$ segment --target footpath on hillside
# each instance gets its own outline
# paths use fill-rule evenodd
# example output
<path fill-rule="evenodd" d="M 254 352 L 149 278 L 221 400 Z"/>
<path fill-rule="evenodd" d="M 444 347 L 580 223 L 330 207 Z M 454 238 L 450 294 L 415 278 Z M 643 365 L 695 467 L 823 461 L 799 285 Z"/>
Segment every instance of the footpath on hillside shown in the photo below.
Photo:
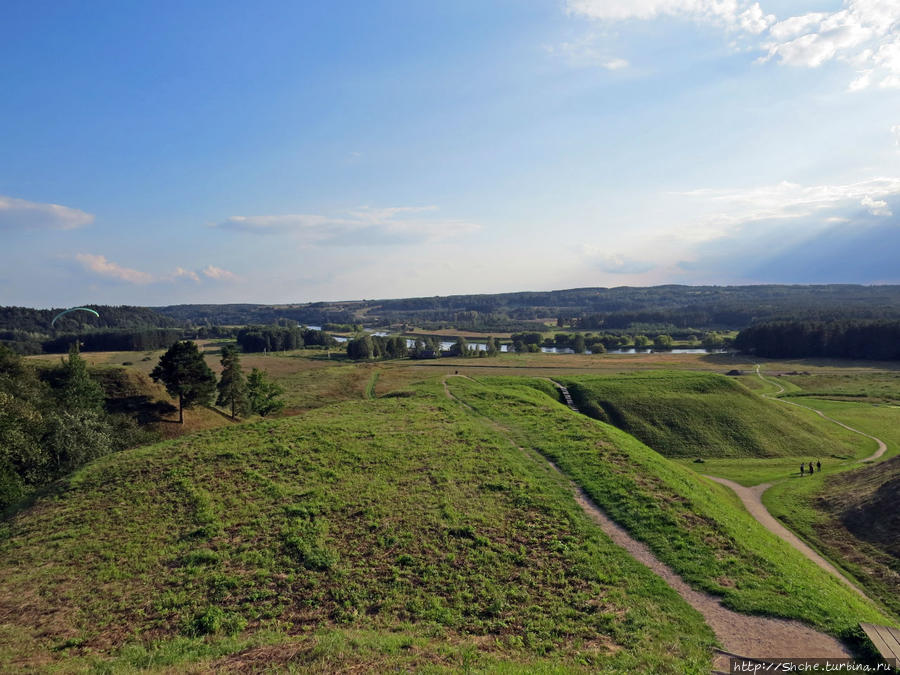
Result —
<path fill-rule="evenodd" d="M 707 475 L 705 477 L 733 490 L 748 511 L 761 525 L 800 552 L 810 560 L 839 579 L 862 597 L 869 599 L 861 589 L 854 584 L 835 567 L 773 517 L 762 502 L 762 495 L 775 483 L 764 483 L 747 488 L 727 479 Z M 757 363 L 756 374 L 762 381 L 777 386 L 778 390 L 775 395 L 761 394 L 764 398 L 813 411 L 821 417 L 846 429 L 877 442 L 878 448 L 873 454 L 859 461 L 859 463 L 871 462 L 881 457 L 888 447 L 882 440 L 828 416 L 815 408 L 779 398 L 778 395 L 786 391 L 780 383 L 764 378 Z"/>
<path fill-rule="evenodd" d="M 605 514 L 580 487 L 569 481 L 576 501 L 585 513 L 618 545 L 660 577 L 691 606 L 699 612 L 715 634 L 723 649 L 714 659 L 713 668 L 727 672 L 729 656 L 760 660 L 787 657 L 798 658 L 851 658 L 851 654 L 838 640 L 796 621 L 741 614 L 724 607 L 716 597 L 693 589 L 677 574 L 654 555 L 646 545 L 634 538 Z M 572 411 L 579 412 L 565 386 L 551 380 L 561 391 Z M 444 377 L 443 386 L 447 397 L 474 412 L 468 404 L 453 395 Z M 504 432 L 503 426 L 486 417 L 494 428 Z M 542 458 L 556 471 L 561 473 L 554 463 Z M 521 452 L 527 451 L 516 445 Z"/>

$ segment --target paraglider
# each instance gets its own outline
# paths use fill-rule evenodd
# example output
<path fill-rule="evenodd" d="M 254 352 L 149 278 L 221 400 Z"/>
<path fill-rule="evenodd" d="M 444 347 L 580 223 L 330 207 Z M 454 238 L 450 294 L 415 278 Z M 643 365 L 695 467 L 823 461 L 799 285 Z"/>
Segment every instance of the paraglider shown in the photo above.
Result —
<path fill-rule="evenodd" d="M 99 318 L 99 313 L 91 308 L 83 307 L 75 307 L 63 311 L 58 314 L 52 319 L 51 324 L 51 328 L 53 328 L 56 320 L 68 313 L 78 311 L 85 311 L 93 314 Z"/>

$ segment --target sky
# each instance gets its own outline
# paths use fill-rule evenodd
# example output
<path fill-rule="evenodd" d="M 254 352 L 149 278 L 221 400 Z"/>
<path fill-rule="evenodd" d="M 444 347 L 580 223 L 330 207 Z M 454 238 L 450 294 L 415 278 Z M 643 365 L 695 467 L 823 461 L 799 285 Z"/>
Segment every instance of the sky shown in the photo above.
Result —
<path fill-rule="evenodd" d="M 5 0 L 0 6 L 0 305 L 52 307 L 80 304 L 280 303 L 663 284 L 900 283 L 900 4 L 895 0 L 537 0 L 348 0 L 340 2 L 158 0 L 154 2 Z"/>

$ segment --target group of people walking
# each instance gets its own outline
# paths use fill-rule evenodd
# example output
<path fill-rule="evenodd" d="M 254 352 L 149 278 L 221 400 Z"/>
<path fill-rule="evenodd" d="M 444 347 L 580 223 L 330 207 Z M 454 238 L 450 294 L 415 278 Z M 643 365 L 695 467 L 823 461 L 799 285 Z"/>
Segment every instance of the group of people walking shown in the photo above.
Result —
<path fill-rule="evenodd" d="M 808 472 L 810 475 L 814 474 L 816 470 L 821 471 L 821 462 L 817 460 L 814 468 L 813 462 L 809 462 L 808 467 Z M 803 476 L 807 471 L 805 463 L 801 463 L 800 468 L 800 475 Z"/>

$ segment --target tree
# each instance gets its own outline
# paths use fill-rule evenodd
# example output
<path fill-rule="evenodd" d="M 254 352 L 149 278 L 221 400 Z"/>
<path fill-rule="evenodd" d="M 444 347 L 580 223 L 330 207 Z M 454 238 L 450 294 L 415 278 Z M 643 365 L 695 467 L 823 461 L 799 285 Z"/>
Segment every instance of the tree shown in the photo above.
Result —
<path fill-rule="evenodd" d="M 452 346 L 451 344 L 450 353 L 452 356 L 465 357 L 469 356 L 468 344 L 465 338 L 460 335 Z"/>
<path fill-rule="evenodd" d="M 251 411 L 264 417 L 272 413 L 280 411 L 284 407 L 284 403 L 279 397 L 285 392 L 282 387 L 269 379 L 267 373 L 254 367 L 247 379 L 247 396 Z"/>
<path fill-rule="evenodd" d="M 581 333 L 577 333 L 571 341 L 573 351 L 578 354 L 584 353 L 586 349 L 585 338 Z"/>
<path fill-rule="evenodd" d="M 703 340 L 703 347 L 709 350 L 723 348 L 725 343 L 724 337 L 720 334 L 716 332 L 707 332 Z"/>
<path fill-rule="evenodd" d="M 499 351 L 496 340 L 491 336 L 487 340 L 486 348 L 486 352 L 488 357 L 493 357 L 497 355 Z"/>
<path fill-rule="evenodd" d="M 347 342 L 346 350 L 349 358 L 355 360 L 372 359 L 375 355 L 375 345 L 370 335 L 364 335 L 352 339 Z"/>
<path fill-rule="evenodd" d="M 216 390 L 216 377 L 205 362 L 196 344 L 192 341 L 180 341 L 173 344 L 150 374 L 152 379 L 157 382 L 162 381 L 168 393 L 179 398 L 179 423 L 183 423 L 183 410 L 197 405 L 209 405 Z"/>
<path fill-rule="evenodd" d="M 634 345 L 636 349 L 643 349 L 649 347 L 651 343 L 651 341 L 647 336 L 643 335 L 636 335 L 634 338 Z"/>
<path fill-rule="evenodd" d="M 230 345 L 223 348 L 221 362 L 223 369 L 217 388 L 219 393 L 215 405 L 229 406 L 231 410 L 231 418 L 235 419 L 237 413 L 244 414 L 248 408 L 246 379 L 243 374 L 240 362 L 239 354 L 236 347 Z"/>
<path fill-rule="evenodd" d="M 673 339 L 669 335 L 665 334 L 660 334 L 655 338 L 654 343 L 654 348 L 658 350 L 668 350 L 672 349 L 673 343 Z"/>
<path fill-rule="evenodd" d="M 77 342 L 70 346 L 68 359 L 64 360 L 58 376 L 58 385 L 56 389 L 57 398 L 64 408 L 100 411 L 104 401 L 104 393 L 102 387 L 89 376 L 87 369 L 87 364 L 80 355 Z"/>

